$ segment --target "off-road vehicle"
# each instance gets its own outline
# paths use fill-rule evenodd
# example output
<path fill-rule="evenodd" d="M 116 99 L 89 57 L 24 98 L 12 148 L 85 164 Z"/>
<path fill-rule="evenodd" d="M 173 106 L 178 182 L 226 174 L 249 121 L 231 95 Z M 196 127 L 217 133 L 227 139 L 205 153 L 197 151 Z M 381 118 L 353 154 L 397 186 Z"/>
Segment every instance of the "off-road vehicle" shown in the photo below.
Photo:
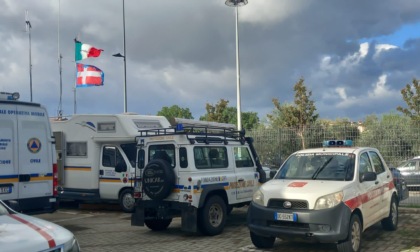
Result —
<path fill-rule="evenodd" d="M 153 230 L 163 230 L 167 228 L 174 217 L 181 216 L 182 230 L 193 232 L 199 231 L 207 235 L 217 235 L 223 231 L 228 214 L 235 207 L 239 207 L 249 204 L 255 191 L 266 181 L 267 173 L 262 167 L 252 143 L 253 139 L 245 136 L 245 132 L 235 130 L 235 125 L 186 120 L 182 123 L 170 128 L 142 130 L 138 139 L 138 166 L 141 172 L 136 175 L 134 194 L 136 201 L 135 211 L 132 215 L 132 225 L 139 226 L 146 226 Z"/>

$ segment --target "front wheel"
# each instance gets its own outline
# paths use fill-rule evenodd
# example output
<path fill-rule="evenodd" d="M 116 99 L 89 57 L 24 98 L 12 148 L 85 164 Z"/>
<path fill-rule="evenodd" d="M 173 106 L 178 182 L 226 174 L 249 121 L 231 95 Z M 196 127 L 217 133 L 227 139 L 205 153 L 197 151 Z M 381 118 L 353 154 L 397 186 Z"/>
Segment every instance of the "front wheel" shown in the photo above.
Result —
<path fill-rule="evenodd" d="M 385 218 L 381 221 L 382 226 L 384 230 L 393 231 L 394 231 L 397 229 L 398 223 L 398 206 L 395 197 L 392 197 L 390 208 L 389 216 Z"/>
<path fill-rule="evenodd" d="M 131 189 L 125 189 L 120 193 L 119 202 L 120 206 L 124 212 L 128 213 L 132 213 L 134 210 L 135 200 L 133 196 L 133 190 Z"/>
<path fill-rule="evenodd" d="M 362 227 L 360 219 L 358 215 L 357 214 L 353 214 L 350 220 L 349 231 L 348 236 L 346 240 L 338 243 L 337 246 L 337 250 L 340 252 L 359 252 L 361 248 L 361 243 Z"/>
<path fill-rule="evenodd" d="M 199 228 L 201 232 L 207 235 L 213 236 L 222 233 L 226 222 L 227 213 L 227 209 L 225 201 L 219 196 L 215 195 L 209 198 L 205 203 L 203 207 L 199 211 Z"/>
<path fill-rule="evenodd" d="M 251 240 L 255 247 L 260 248 L 272 248 L 274 244 L 276 238 L 274 237 L 268 237 L 260 236 L 252 232 L 250 232 L 250 234 Z"/>
<path fill-rule="evenodd" d="M 159 231 L 167 229 L 167 228 L 170 224 L 172 221 L 172 219 L 158 219 L 160 220 L 154 219 L 150 219 L 152 220 L 145 220 L 144 222 L 146 226 L 150 229 L 154 231 Z"/>

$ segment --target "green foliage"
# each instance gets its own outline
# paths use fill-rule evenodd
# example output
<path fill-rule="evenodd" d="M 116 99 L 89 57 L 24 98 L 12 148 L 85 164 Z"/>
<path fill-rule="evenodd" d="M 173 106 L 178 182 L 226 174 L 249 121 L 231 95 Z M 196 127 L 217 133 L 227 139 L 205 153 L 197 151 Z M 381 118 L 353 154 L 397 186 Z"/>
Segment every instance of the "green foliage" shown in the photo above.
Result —
<path fill-rule="evenodd" d="M 401 91 L 402 96 L 408 107 L 404 108 L 400 106 L 397 107 L 397 110 L 401 112 L 405 115 L 409 117 L 414 121 L 418 123 L 420 122 L 420 85 L 418 80 L 414 78 L 412 81 L 412 85 L 408 84 Z"/>
<path fill-rule="evenodd" d="M 294 104 L 280 104 L 279 100 L 275 98 L 272 99 L 275 108 L 272 114 L 268 114 L 267 116 L 270 121 L 273 128 L 285 127 L 289 127 L 294 129 L 296 134 L 301 138 L 302 149 L 306 148 L 305 139 L 305 130 L 307 126 L 317 121 L 319 115 L 316 113 L 316 109 L 314 101 L 310 99 L 312 92 L 308 91 L 304 83 L 304 79 L 300 78 L 298 82 L 294 86 L 295 97 L 294 100 Z"/>
<path fill-rule="evenodd" d="M 419 128 L 414 124 L 412 122 L 409 117 L 403 116 L 396 114 L 387 114 L 379 118 L 373 115 L 368 118 L 364 124 L 364 128 L 362 133 L 356 142 L 358 146 L 367 146 L 379 149 L 389 165 L 396 166 L 403 160 L 414 156 L 420 154 L 420 144 L 418 140 L 419 133 Z"/>
<path fill-rule="evenodd" d="M 170 107 L 162 107 L 162 109 L 156 114 L 159 116 L 164 116 L 169 120 L 171 120 L 173 118 L 179 118 L 190 119 L 194 119 L 189 109 L 190 108 L 182 108 L 177 105 L 173 105 Z"/>
<path fill-rule="evenodd" d="M 227 100 L 221 99 L 216 105 L 214 105 L 207 103 L 206 108 L 207 113 L 203 116 L 200 117 L 200 120 L 206 121 L 210 121 L 224 123 L 237 124 L 237 111 L 236 107 L 228 107 L 229 101 Z M 241 112 L 242 126 L 245 129 L 251 129 L 257 127 L 259 123 L 259 119 L 256 112 Z"/>

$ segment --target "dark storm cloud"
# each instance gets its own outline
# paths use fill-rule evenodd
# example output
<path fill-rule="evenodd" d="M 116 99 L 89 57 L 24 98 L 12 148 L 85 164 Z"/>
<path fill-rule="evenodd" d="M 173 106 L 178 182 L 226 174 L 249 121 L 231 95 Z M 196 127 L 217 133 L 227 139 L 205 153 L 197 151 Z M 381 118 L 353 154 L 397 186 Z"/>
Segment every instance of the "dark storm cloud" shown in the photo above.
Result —
<path fill-rule="evenodd" d="M 239 9 L 240 64 L 242 111 L 257 111 L 261 119 L 273 109 L 272 98 L 277 98 L 282 102 L 293 102 L 293 86 L 302 76 L 313 95 L 321 118 L 349 117 L 353 120 L 363 119 L 366 114 L 395 112 L 395 107 L 403 104 L 399 92 L 403 86 L 419 75 L 420 44 L 416 33 L 402 48 L 383 46 L 375 37 L 392 34 L 405 24 L 420 22 L 420 3 L 416 0 L 355 1 L 329 0 L 322 1 L 308 0 L 293 1 L 263 0 L 250 0 L 248 5 Z M 221 98 L 229 100 L 231 106 L 236 106 L 235 31 L 235 11 L 224 4 L 224 0 L 203 1 L 183 0 L 174 1 L 164 0 L 157 1 L 125 0 L 128 104 L 129 111 L 147 114 L 155 114 L 164 106 L 178 105 L 190 109 L 196 118 L 204 114 L 205 103 L 215 104 Z M 32 27 L 32 52 L 35 100 L 44 103 L 52 114 L 56 113 L 59 100 L 58 37 L 63 69 L 63 105 L 66 115 L 74 112 L 74 38 L 78 37 L 83 42 L 105 50 L 100 58 L 85 61 L 100 67 L 105 73 L 105 83 L 103 87 L 77 90 L 77 113 L 121 113 L 123 106 L 123 60 L 112 56 L 115 52 L 123 53 L 122 1 L 88 0 L 54 0 L 22 1 L 0 0 L 0 38 L 3 42 L 3 52 L 0 58 L 0 76 L 9 81 L 0 83 L 0 91 L 20 91 L 24 100 L 28 98 L 28 37 L 24 30 L 24 12 L 28 9 Z M 360 46 L 360 40 L 374 39 L 369 45 Z M 60 2 L 60 27 L 58 35 L 58 2 Z"/>

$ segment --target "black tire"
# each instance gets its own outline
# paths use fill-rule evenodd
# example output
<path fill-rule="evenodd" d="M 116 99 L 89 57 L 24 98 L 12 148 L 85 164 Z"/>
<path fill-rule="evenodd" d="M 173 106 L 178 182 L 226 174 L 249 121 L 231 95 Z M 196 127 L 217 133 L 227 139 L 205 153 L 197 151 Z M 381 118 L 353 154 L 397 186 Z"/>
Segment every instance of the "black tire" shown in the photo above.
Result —
<path fill-rule="evenodd" d="M 397 230 L 398 224 L 398 205 L 396 200 L 393 196 L 390 205 L 390 212 L 388 217 L 383 219 L 381 222 L 383 229 L 389 231 L 393 231 Z"/>
<path fill-rule="evenodd" d="M 207 199 L 203 207 L 199 209 L 198 220 L 199 224 L 199 228 L 202 233 L 206 235 L 213 236 L 222 233 L 226 223 L 227 215 L 227 209 L 225 201 L 219 196 L 215 195 Z"/>
<path fill-rule="evenodd" d="M 150 198 L 156 200 L 160 200 L 164 199 L 170 195 L 174 187 L 175 183 L 175 175 L 174 171 L 168 162 L 162 159 L 156 159 L 149 162 L 145 168 L 143 172 L 143 188 L 146 195 Z"/>
<path fill-rule="evenodd" d="M 363 228 L 359 217 L 357 214 L 353 214 L 351 217 L 349 225 L 349 231 L 347 239 L 344 241 L 340 241 L 337 245 L 337 250 L 340 252 L 359 252 L 361 248 L 362 241 L 361 237 Z"/>
<path fill-rule="evenodd" d="M 148 219 L 150 220 L 145 220 L 145 225 L 150 229 L 154 231 L 159 231 L 166 230 L 168 226 L 169 226 L 172 221 L 172 219 L 159 219 L 161 220 L 153 219 L 152 220 Z"/>
<path fill-rule="evenodd" d="M 251 231 L 250 234 L 251 240 L 255 247 L 260 248 L 272 248 L 274 244 L 276 238 L 274 237 L 268 237 L 260 236 L 256 234 Z"/>
<path fill-rule="evenodd" d="M 119 202 L 120 206 L 124 212 L 128 213 L 132 213 L 134 210 L 135 204 L 135 200 L 133 196 L 133 190 L 128 188 L 122 191 L 119 196 Z"/>

